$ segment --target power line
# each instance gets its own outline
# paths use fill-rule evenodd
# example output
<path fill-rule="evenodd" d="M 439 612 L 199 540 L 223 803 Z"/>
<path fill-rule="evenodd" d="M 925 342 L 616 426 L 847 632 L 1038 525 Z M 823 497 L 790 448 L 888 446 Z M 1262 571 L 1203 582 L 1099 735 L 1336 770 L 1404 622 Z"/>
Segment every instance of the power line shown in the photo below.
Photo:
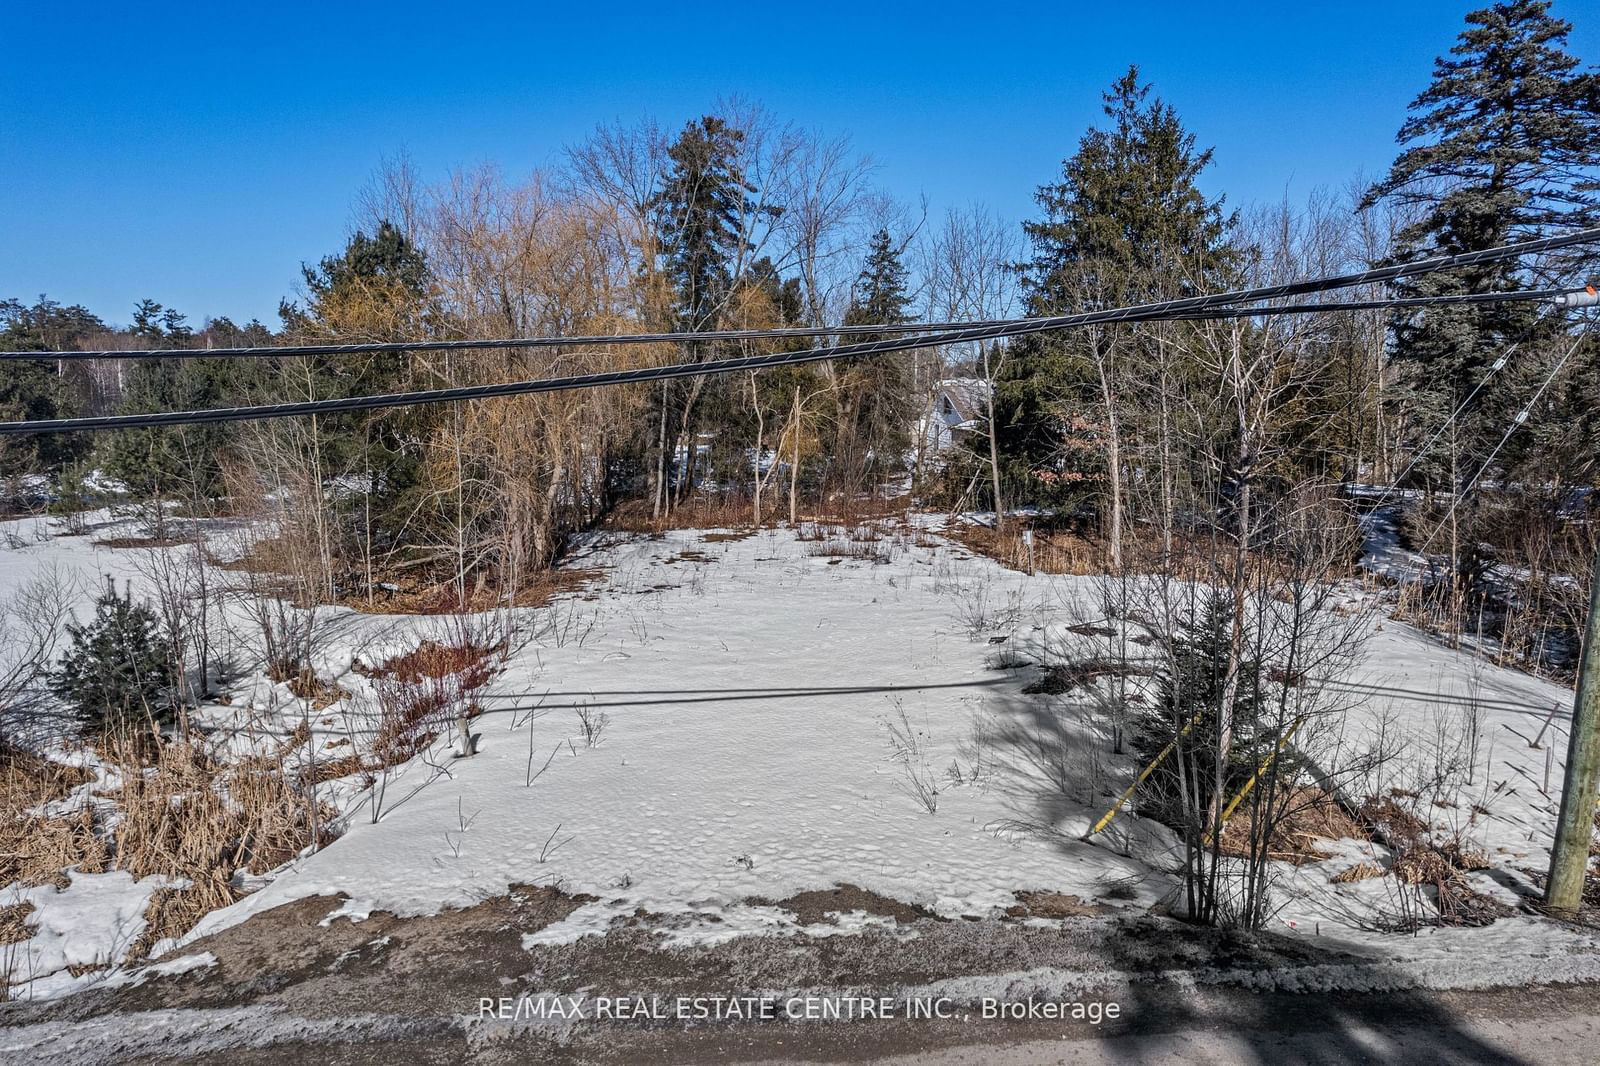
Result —
<path fill-rule="evenodd" d="M 533 394 L 689 377 L 718 375 L 829 360 L 861 357 L 932 346 L 995 339 L 1095 324 L 1186 317 L 1229 305 L 1280 299 L 1515 258 L 1522 255 L 1600 240 L 1600 226 L 1583 231 L 1473 252 L 1372 269 L 1355 273 L 1097 311 L 973 326 L 912 337 L 833 346 L 791 352 L 486 385 L 454 387 L 413 392 L 216 409 L 0 423 L 0 435 L 45 432 L 89 431 L 254 420 Z"/>
<path fill-rule="evenodd" d="M 1529 335 L 1535 331 L 1547 315 L 1557 304 L 1553 302 L 1544 308 L 1529 326 L 1525 334 L 1507 348 L 1491 365 L 1489 370 L 1477 383 L 1467 396 L 1453 409 L 1444 421 L 1427 440 L 1413 455 L 1410 461 L 1398 476 L 1391 478 L 1389 487 L 1374 505 L 1374 509 L 1383 506 L 1390 496 L 1402 486 L 1412 470 L 1424 460 L 1434 445 L 1465 411 L 1476 397 L 1500 371 L 1505 368 Z"/>
<path fill-rule="evenodd" d="M 30 356 L 0 353 L 0 359 L 26 357 L 58 360 L 250 357 L 281 355 L 334 355 L 413 351 L 478 350 L 680 342 L 706 340 L 770 339 L 859 335 L 1023 326 L 1044 329 L 1080 324 L 1068 321 L 1075 315 L 956 323 L 887 324 L 823 327 L 789 327 L 778 329 L 491 339 L 471 339 L 203 349 L 104 350 L 45 353 Z M 1159 306 L 1186 304 L 1195 307 L 1283 298 L 1512 259 L 1528 254 L 1600 241 L 1600 226 L 1568 234 L 1372 269 L 1363 272 L 1249 290 L 1140 305 L 1116 310 L 1139 312 Z M 1496 293 L 1432 298 L 1439 301 L 1517 299 L 1526 294 Z M 1561 290 L 1542 290 L 1546 296 L 1560 295 Z"/>
<path fill-rule="evenodd" d="M 361 342 L 342 344 L 264 346 L 203 349 L 199 348 L 12 353 L 0 353 L 0 359 L 34 358 L 52 360 L 122 359 L 133 360 L 199 358 L 250 358 L 280 356 L 334 356 L 364 354 L 466 350 L 489 350 L 632 345 L 702 341 L 776 339 L 924 332 L 1010 324 L 1020 319 L 996 319 L 971 322 L 897 323 L 864 325 L 634 334 L 558 336 L 515 338 Z"/>
<path fill-rule="evenodd" d="M 1453 494 L 1450 507 L 1434 528 L 1418 553 L 1425 559 L 1427 551 L 1444 526 L 1455 514 L 1461 501 L 1471 492 L 1518 428 L 1525 424 L 1539 401 L 1572 356 L 1581 345 L 1592 325 L 1592 321 L 1585 324 L 1566 351 L 1553 366 L 1530 400 L 1519 410 L 1494 448 L 1461 490 Z"/>
<path fill-rule="evenodd" d="M 954 322 L 897 323 L 828 327 L 807 327 L 667 333 L 402 342 L 366 342 L 332 345 L 300 345 L 212 348 L 0 352 L 0 361 L 46 361 L 195 359 L 217 359 L 330 356 L 437 351 L 612 346 L 700 341 L 780 339 L 842 335 L 913 334 L 1010 325 L 1039 321 L 1028 317 Z M 1571 294 L 1564 288 L 1369 300 L 1256 306 L 1163 315 L 1168 320 L 1265 317 L 1282 314 L 1305 314 L 1377 309 L 1404 309 L 1451 304 L 1488 303 L 1546 300 Z"/>

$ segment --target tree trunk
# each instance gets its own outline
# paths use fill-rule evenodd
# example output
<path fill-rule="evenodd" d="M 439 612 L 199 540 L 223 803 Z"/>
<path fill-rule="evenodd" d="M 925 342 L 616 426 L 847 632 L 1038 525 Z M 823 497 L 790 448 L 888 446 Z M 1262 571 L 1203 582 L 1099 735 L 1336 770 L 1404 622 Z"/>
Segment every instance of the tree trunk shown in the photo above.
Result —
<path fill-rule="evenodd" d="M 990 364 L 989 349 L 984 347 L 982 356 L 984 375 L 987 386 L 987 423 L 991 477 L 995 515 L 995 529 L 997 534 L 1003 532 L 1005 520 L 1005 507 L 1002 492 L 998 459 L 997 426 L 995 411 L 995 384 Z"/>
<path fill-rule="evenodd" d="M 800 396 L 800 387 L 796 385 L 794 395 L 793 422 L 793 433 L 789 498 L 789 520 L 791 527 L 797 524 L 797 498 L 798 476 L 800 464 L 801 411 Z"/>

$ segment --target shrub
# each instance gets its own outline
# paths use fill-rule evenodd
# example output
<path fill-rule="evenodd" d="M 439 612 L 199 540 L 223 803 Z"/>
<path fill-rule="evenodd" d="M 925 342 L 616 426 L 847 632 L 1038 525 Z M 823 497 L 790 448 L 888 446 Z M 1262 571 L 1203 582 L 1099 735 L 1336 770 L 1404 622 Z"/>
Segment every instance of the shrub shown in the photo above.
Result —
<path fill-rule="evenodd" d="M 134 601 L 128 588 L 120 594 L 108 576 L 105 592 L 97 599 L 94 619 L 88 625 L 67 624 L 71 645 L 51 677 L 51 690 L 67 701 L 89 729 L 102 732 L 153 721 L 159 723 L 169 720 L 172 713 L 173 670 L 170 643 L 161 633 L 158 618 L 148 605 Z"/>
<path fill-rule="evenodd" d="M 1206 598 L 1199 618 L 1180 626 L 1170 639 L 1169 658 L 1158 674 L 1158 701 L 1138 717 L 1134 749 L 1142 765 L 1148 766 L 1171 744 L 1175 750 L 1158 764 L 1140 785 L 1139 812 L 1177 829 L 1195 829 L 1202 823 L 1213 804 L 1223 708 L 1228 701 L 1226 674 L 1233 607 L 1220 592 Z M 1256 750 L 1271 750 L 1274 738 L 1264 716 L 1261 664 L 1250 658 L 1239 663 L 1231 710 L 1231 742 L 1222 783 L 1231 796 L 1254 772 Z M 1287 771 L 1293 756 L 1285 753 L 1279 765 Z"/>

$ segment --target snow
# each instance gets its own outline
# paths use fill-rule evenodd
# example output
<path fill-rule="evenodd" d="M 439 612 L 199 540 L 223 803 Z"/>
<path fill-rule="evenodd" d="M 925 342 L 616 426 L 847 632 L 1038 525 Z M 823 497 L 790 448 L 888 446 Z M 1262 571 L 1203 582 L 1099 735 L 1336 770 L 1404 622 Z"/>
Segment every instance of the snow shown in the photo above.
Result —
<path fill-rule="evenodd" d="M 344 912 L 419 914 L 470 904 L 517 883 L 553 883 L 606 900 L 568 921 L 599 930 L 615 899 L 656 913 L 684 915 L 849 883 L 949 915 L 987 915 L 1011 905 L 1019 888 L 1100 895 L 1108 885 L 1130 882 L 1130 902 L 1150 906 L 1172 886 L 1169 876 L 1098 846 L 1073 840 L 1089 808 L 1043 813 L 1054 789 L 1037 775 L 950 788 L 947 768 L 964 763 L 978 713 L 990 699 L 1015 698 L 1012 675 L 988 667 L 989 644 L 965 631 L 952 598 L 964 583 L 1016 583 L 1020 577 L 963 553 L 904 546 L 890 564 L 814 556 L 788 532 L 771 531 L 740 541 L 708 543 L 691 531 L 620 545 L 582 563 L 611 567 L 600 599 L 572 607 L 587 611 L 582 642 L 536 648 L 515 657 L 485 702 L 478 753 L 374 824 L 359 817 L 335 847 L 301 862 L 259 893 L 201 923 L 203 933 L 302 895 L 342 893 L 352 897 Z M 925 739 L 919 763 L 942 788 L 932 815 L 907 792 L 906 772 L 890 746 L 888 724 L 902 710 Z M 575 715 L 581 706 L 610 716 L 598 746 L 584 747 Z M 530 712 L 534 769 L 556 751 L 548 770 L 528 787 Z M 1019 820 L 1057 830 L 1045 838 L 1015 832 Z M 672 561 L 683 551 L 703 552 L 712 562 Z"/>
<path fill-rule="evenodd" d="M 25 888 L 15 884 L 0 890 L 0 906 L 31 904 L 35 908 L 24 920 L 35 932 L 31 939 L 0 948 L 0 975 L 14 984 L 25 985 L 30 997 L 47 997 L 88 983 L 117 964 L 145 928 L 144 913 L 153 892 L 162 887 L 182 887 L 182 881 L 156 876 L 135 880 L 126 870 L 89 875 L 72 869 L 69 886 L 61 890 L 50 884 Z M 76 975 L 68 967 L 83 968 Z"/>
<path fill-rule="evenodd" d="M 770 901 L 847 883 L 950 916 L 995 916 L 1025 890 L 1056 891 L 1137 913 L 1175 889 L 1169 831 L 1127 812 L 1091 844 L 1079 839 L 1137 769 L 1108 752 L 1099 724 L 1081 704 L 1022 695 L 1034 662 L 1059 662 L 1105 650 L 1103 639 L 1081 630 L 1096 615 L 1094 579 L 1018 574 L 928 534 L 937 521 L 917 519 L 918 534 L 888 533 L 877 545 L 887 562 L 812 554 L 822 546 L 781 529 L 710 542 L 699 532 L 595 540 L 573 565 L 605 570 L 595 588 L 519 614 L 527 636 L 481 696 L 475 756 L 449 759 L 449 738 L 392 775 L 374 821 L 374 796 L 351 778 L 327 786 L 347 817 L 341 839 L 249 885 L 259 890 L 207 918 L 162 957 L 170 964 L 181 945 L 300 897 L 340 894 L 349 898 L 328 921 L 385 911 L 412 916 L 472 905 L 524 882 L 598 897 L 529 939 L 529 946 L 603 934 L 613 920 L 643 908 L 674 944 L 707 944 L 746 934 L 836 935 L 888 921 L 858 912 L 824 925 L 805 925 Z M 1388 730 L 1403 752 L 1373 789 L 1408 789 L 1454 758 L 1466 791 L 1455 808 L 1429 808 L 1430 820 L 1486 851 L 1493 865 L 1476 884 L 1509 904 L 1547 862 L 1554 801 L 1542 785 L 1560 786 L 1571 690 L 1455 652 L 1414 627 L 1383 618 L 1372 625 L 1363 666 L 1340 685 L 1357 737 Z M 1461 961 L 1463 945 L 1501 953 L 1507 981 L 1589 968 L 1590 938 L 1524 917 L 1408 938 L 1375 931 L 1394 891 L 1389 877 L 1335 886 L 1328 878 L 1358 861 L 1384 861 L 1381 847 L 1329 841 L 1330 861 L 1278 869 L 1279 932 L 1340 938 L 1413 975 L 1438 971 L 1465 987 L 1490 979 Z M 117 874 L 75 875 L 69 890 L 7 888 L 36 905 L 40 934 L 20 947 L 35 954 L 36 995 L 66 988 L 65 965 L 109 960 L 141 931 L 143 906 L 158 883 Z M 358 702 L 370 685 L 354 668 L 437 634 L 438 621 L 322 608 L 318 673 L 353 695 L 309 716 L 318 753 L 362 731 Z M 47 565 L 74 576 L 84 609 L 104 572 L 141 586 L 138 549 L 101 549 L 91 539 L 27 535 L 0 566 L 0 596 Z M 271 746 L 301 720 L 305 704 L 257 673 L 243 679 L 230 706 L 203 707 L 195 716 L 236 753 Z M 608 716 L 595 745 L 585 745 L 578 711 Z M 938 788 L 934 811 L 918 798 L 917 779 Z M 896 730 L 915 737 L 915 751 L 893 743 Z"/>
<path fill-rule="evenodd" d="M 1396 504 L 1379 505 L 1359 515 L 1358 519 L 1363 537 L 1362 554 L 1359 565 L 1363 571 L 1398 582 L 1412 581 L 1433 573 L 1435 569 L 1426 556 L 1403 547 L 1400 542 L 1400 506 Z"/>

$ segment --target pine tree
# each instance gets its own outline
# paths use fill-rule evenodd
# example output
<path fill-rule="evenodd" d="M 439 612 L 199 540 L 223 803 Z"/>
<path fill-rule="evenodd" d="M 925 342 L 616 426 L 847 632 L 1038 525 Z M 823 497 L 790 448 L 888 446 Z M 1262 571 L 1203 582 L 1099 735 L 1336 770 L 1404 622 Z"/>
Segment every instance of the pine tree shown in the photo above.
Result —
<path fill-rule="evenodd" d="M 920 403 L 914 393 L 909 361 L 897 353 L 853 360 L 842 367 L 836 384 L 834 421 L 836 433 L 833 461 L 854 490 L 870 476 L 894 474 L 909 444 L 909 433 Z M 908 272 L 901 261 L 901 252 L 886 229 L 880 229 L 870 238 L 867 256 L 855 284 L 852 302 L 843 318 L 845 326 L 901 324 L 909 320 Z M 885 338 L 888 334 L 852 334 L 848 341 L 863 342 Z"/>
<path fill-rule="evenodd" d="M 160 500 L 174 498 L 213 498 L 221 492 L 221 471 L 219 459 L 234 431 L 226 424 L 120 430 L 101 442 L 101 456 L 106 470 L 138 497 L 157 502 L 155 526 L 161 527 Z M 228 385 L 234 369 L 222 361 L 182 358 L 136 360 L 127 368 L 121 408 L 131 413 L 225 407 L 233 395 Z M 134 310 L 132 333 L 159 348 L 188 348 L 194 344 L 194 335 L 180 312 L 146 298 Z"/>
<path fill-rule="evenodd" d="M 1212 161 L 1211 150 L 1200 150 L 1172 107 L 1155 97 L 1134 66 L 1103 95 L 1107 127 L 1087 130 L 1074 155 L 1064 161 L 1061 181 L 1039 187 L 1035 198 L 1044 213 L 1024 226 L 1033 254 L 1019 269 L 1028 314 L 1038 316 L 1184 296 L 1227 287 L 1239 257 L 1228 241 L 1233 218 L 1223 212 L 1223 199 L 1206 197 L 1196 182 Z M 1105 481 L 1112 459 L 1104 442 L 1116 439 L 1114 420 L 1124 382 L 1116 365 L 1139 365 L 1146 376 L 1153 360 L 1131 352 L 1118 360 L 1114 346 L 1127 343 L 1113 328 L 1031 335 L 1014 343 L 996 394 L 1000 447 L 1013 481 L 1035 500 L 1055 496 L 1065 505 L 1085 486 Z"/>
<path fill-rule="evenodd" d="M 1600 214 L 1596 164 L 1600 157 L 1600 77 L 1579 70 L 1579 61 L 1565 50 L 1570 24 L 1552 16 L 1545 0 L 1513 0 L 1470 13 L 1450 57 L 1436 59 L 1432 84 L 1413 102 L 1396 139 L 1404 148 L 1386 177 L 1368 190 L 1368 205 L 1384 198 L 1421 212 L 1400 235 L 1398 255 L 1403 258 L 1474 251 L 1539 235 L 1552 226 L 1593 225 Z M 1395 319 L 1396 359 L 1405 366 L 1419 433 L 1427 434 L 1472 393 L 1493 362 L 1513 344 L 1533 345 L 1536 308 L 1526 302 L 1435 307 Z M 1451 448 L 1468 457 L 1485 455 L 1511 415 L 1511 396 L 1494 390 L 1480 397 L 1421 469 L 1433 476 L 1465 478 L 1470 462 L 1452 464 L 1444 453 Z M 1435 274 L 1398 286 L 1404 295 L 1426 296 L 1525 289 L 1530 281 L 1513 262 Z"/>
<path fill-rule="evenodd" d="M 1194 827 L 1194 817 L 1209 812 L 1213 801 L 1222 714 L 1227 697 L 1226 665 L 1228 661 L 1233 609 L 1225 595 L 1217 592 L 1206 599 L 1196 620 L 1171 637 L 1168 668 L 1158 677 L 1158 700 L 1137 719 L 1133 747 L 1143 766 L 1151 763 L 1171 744 L 1173 749 L 1142 783 L 1139 802 L 1141 813 L 1177 828 Z M 1231 709 L 1231 743 L 1229 765 L 1224 775 L 1225 788 L 1231 791 L 1248 779 L 1262 744 L 1275 744 L 1274 737 L 1264 736 L 1261 671 L 1259 663 L 1247 659 L 1240 663 Z"/>
<path fill-rule="evenodd" d="M 426 337 L 435 330 L 439 316 L 432 274 L 424 251 L 411 242 L 398 227 L 385 218 L 371 235 L 358 230 L 341 250 L 301 269 L 308 298 L 304 306 L 286 302 L 280 306 L 283 338 L 304 343 L 391 341 Z M 434 405 L 319 419 L 314 456 L 307 459 L 324 477 L 338 471 L 359 472 L 369 478 L 372 527 L 381 533 L 398 533 L 408 522 L 425 521 L 422 503 L 423 454 L 418 442 L 427 441 L 450 411 Z M 262 372 L 276 376 L 272 392 L 285 398 L 312 399 L 402 391 L 454 384 L 440 374 L 427 372 L 445 363 L 421 363 L 383 356 L 290 358 L 265 364 Z"/>
<path fill-rule="evenodd" d="M 95 618 L 88 624 L 69 623 L 67 630 L 71 644 L 51 678 L 51 690 L 68 702 L 89 729 L 99 731 L 141 726 L 148 722 L 164 723 L 171 718 L 172 660 L 170 643 L 162 636 L 155 612 L 147 604 L 135 603 L 128 588 L 120 594 L 108 576 L 105 591 L 97 598 Z"/>
<path fill-rule="evenodd" d="M 707 116 L 688 124 L 666 152 L 672 168 L 655 202 L 661 246 L 666 250 L 669 274 L 676 288 L 680 328 L 688 332 L 711 328 L 729 293 L 737 251 L 744 238 L 747 216 L 758 209 L 752 198 L 757 191 L 743 173 L 739 153 L 745 134 L 717 116 Z"/>
<path fill-rule="evenodd" d="M 105 324 L 82 306 L 65 307 L 42 297 L 30 307 L 14 299 L 0 300 L 0 351 L 49 351 L 77 347 L 84 337 L 107 330 Z M 36 361 L 8 360 L 0 364 L 0 421 L 43 420 L 73 416 L 81 412 L 81 397 L 67 373 L 46 358 Z M 41 434 L 27 437 L 9 437 L 0 443 L 0 464 L 8 474 L 55 472 L 85 456 L 90 442 L 82 434 Z"/>

